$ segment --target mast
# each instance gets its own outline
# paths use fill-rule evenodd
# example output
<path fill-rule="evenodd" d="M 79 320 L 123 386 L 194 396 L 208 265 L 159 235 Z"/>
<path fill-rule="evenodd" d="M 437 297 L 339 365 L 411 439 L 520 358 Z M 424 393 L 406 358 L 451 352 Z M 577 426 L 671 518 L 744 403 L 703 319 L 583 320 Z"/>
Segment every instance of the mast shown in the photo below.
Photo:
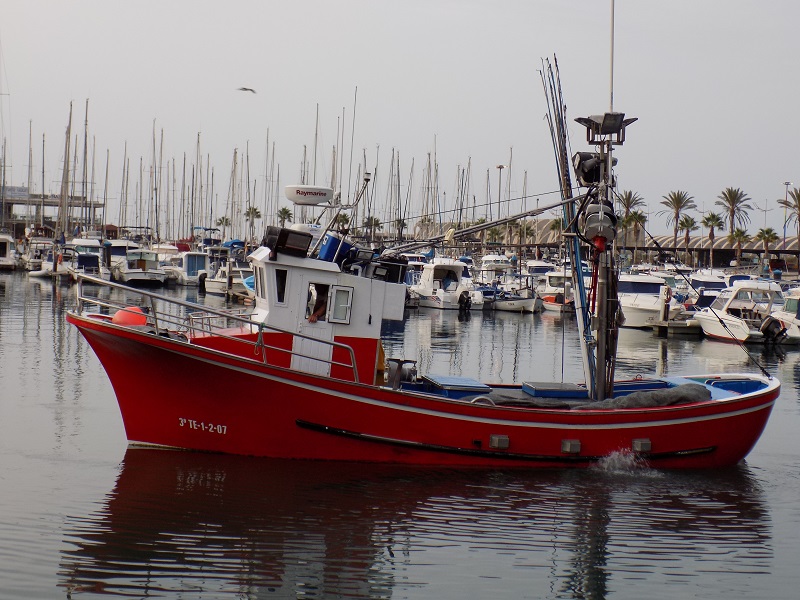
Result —
<path fill-rule="evenodd" d="M 7 152 L 6 147 L 6 140 L 5 136 L 3 140 L 2 165 L 2 182 L 0 182 L 1 189 L 0 190 L 0 226 L 5 225 L 5 201 L 6 179 Z"/>
<path fill-rule="evenodd" d="M 87 97 L 85 105 L 84 140 L 82 171 L 82 188 L 81 211 L 81 216 L 79 223 L 84 231 L 90 227 L 88 215 L 89 207 L 87 203 L 88 197 L 87 189 L 88 179 L 88 109 L 89 101 Z"/>
<path fill-rule="evenodd" d="M 69 184 L 70 178 L 69 173 L 71 132 L 72 110 L 72 102 L 70 102 L 69 120 L 65 137 L 65 146 L 61 188 L 61 199 L 57 220 L 56 234 L 60 242 L 66 233 L 68 223 L 69 199 Z"/>
<path fill-rule="evenodd" d="M 592 276 L 591 303 L 595 310 L 597 329 L 597 347 L 595 381 L 595 398 L 599 401 L 612 397 L 619 323 L 621 318 L 616 285 L 618 274 L 612 251 L 612 244 L 616 237 L 617 219 L 613 209 L 612 190 L 615 184 L 612 169 L 616 162 L 612 155 L 613 146 L 624 144 L 626 127 L 638 119 L 625 119 L 624 113 L 610 112 L 575 120 L 587 129 L 587 142 L 597 148 L 598 152 L 577 152 L 572 159 L 578 183 L 588 188 L 587 201 L 581 206 L 579 215 L 582 219 L 583 234 L 574 233 L 589 245 L 592 259 Z"/>
<path fill-rule="evenodd" d="M 107 194 L 109 173 L 110 151 L 111 150 L 107 149 L 107 156 L 105 170 L 104 190 L 103 197 L 103 206 L 101 214 L 102 236 L 104 239 L 106 236 L 106 210 L 108 199 Z"/>
<path fill-rule="evenodd" d="M 44 215 L 45 193 L 45 135 L 43 132 L 42 141 L 42 182 L 41 199 L 39 221 L 39 226 L 43 229 L 44 221 Z"/>
<path fill-rule="evenodd" d="M 96 231 L 95 206 L 94 189 L 96 158 L 96 139 L 93 134 L 92 166 L 91 170 L 90 183 L 89 200 L 88 229 L 92 231 Z"/>
<path fill-rule="evenodd" d="M 26 225 L 30 226 L 30 203 L 33 181 L 33 172 L 32 130 L 32 120 L 29 120 L 29 146 L 28 169 L 28 178 L 27 187 L 29 202 L 27 206 Z"/>

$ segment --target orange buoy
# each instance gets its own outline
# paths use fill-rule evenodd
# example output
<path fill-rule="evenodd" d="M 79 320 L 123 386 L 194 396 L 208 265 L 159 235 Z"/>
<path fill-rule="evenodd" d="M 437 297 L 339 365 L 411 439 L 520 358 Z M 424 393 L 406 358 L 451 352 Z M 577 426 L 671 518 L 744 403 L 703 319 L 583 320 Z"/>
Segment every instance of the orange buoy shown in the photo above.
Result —
<path fill-rule="evenodd" d="M 112 317 L 112 323 L 120 325 L 136 326 L 137 325 L 146 325 L 147 321 L 147 316 L 140 307 L 132 306 L 118 310 Z"/>

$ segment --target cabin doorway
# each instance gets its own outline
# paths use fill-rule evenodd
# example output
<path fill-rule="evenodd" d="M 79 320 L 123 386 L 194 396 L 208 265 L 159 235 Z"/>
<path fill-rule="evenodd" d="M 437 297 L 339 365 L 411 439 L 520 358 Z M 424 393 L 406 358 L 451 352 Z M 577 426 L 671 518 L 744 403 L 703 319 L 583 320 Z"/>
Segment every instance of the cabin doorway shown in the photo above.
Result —
<path fill-rule="evenodd" d="M 310 338 L 295 336 L 294 341 L 291 368 L 314 374 L 330 376 L 330 361 L 332 357 L 332 345 L 323 342 L 329 342 L 333 340 L 333 326 L 328 319 L 328 307 L 330 286 L 310 278 L 303 277 L 299 289 L 304 290 L 305 303 L 298 329 L 299 333 Z"/>

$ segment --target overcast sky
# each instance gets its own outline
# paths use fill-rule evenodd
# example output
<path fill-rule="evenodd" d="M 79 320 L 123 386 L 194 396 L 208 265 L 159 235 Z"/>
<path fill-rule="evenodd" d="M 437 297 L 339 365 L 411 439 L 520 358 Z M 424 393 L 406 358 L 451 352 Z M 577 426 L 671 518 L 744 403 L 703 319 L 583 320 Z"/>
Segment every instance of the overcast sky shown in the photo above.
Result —
<path fill-rule="evenodd" d="M 106 153 L 110 152 L 109 215 L 117 214 L 125 142 L 134 172 L 141 157 L 147 169 L 153 159 L 153 127 L 164 136 L 164 159 L 194 160 L 199 132 L 202 156 L 211 158 L 220 205 L 224 205 L 235 147 L 242 155 L 249 142 L 250 170 L 260 196 L 264 183 L 267 131 L 283 184 L 299 182 L 304 145 L 316 184 L 328 183 L 337 130 L 344 132 L 344 193 L 354 182 L 364 150 L 370 170 L 378 163 L 377 204 L 385 203 L 391 149 L 399 153 L 402 186 L 408 186 L 412 159 L 416 162 L 411 197 L 419 198 L 427 155 L 436 151 L 443 202 L 450 208 L 457 194 L 457 172 L 471 160 L 470 192 L 482 206 L 489 188 L 496 201 L 499 164 L 509 164 L 512 147 L 511 197 L 523 196 L 523 175 L 527 171 L 528 208 L 556 200 L 557 181 L 539 70 L 543 59 L 557 56 L 571 130 L 572 151 L 587 150 L 583 128 L 572 120 L 610 109 L 610 0 L 402 0 L 210 1 L 4 0 L 0 24 L 2 127 L 10 158 L 9 185 L 27 184 L 29 124 L 33 132 L 34 191 L 41 190 L 42 138 L 44 133 L 46 192 L 58 192 L 69 106 L 73 102 L 73 129 L 82 144 L 85 103 L 89 100 L 89 137 L 96 144 L 96 187 L 102 195 Z M 614 109 L 639 118 L 616 155 L 619 190 L 634 190 L 648 201 L 652 232 L 668 233 L 659 203 L 670 191 L 685 190 L 708 212 L 724 187 L 739 187 L 765 212 L 753 212 L 750 233 L 766 224 L 782 231 L 785 180 L 800 188 L 798 97 L 800 2 L 725 0 L 616 0 Z M 317 106 L 319 111 L 316 162 L 313 157 Z M 258 93 L 237 91 L 245 85 Z"/>

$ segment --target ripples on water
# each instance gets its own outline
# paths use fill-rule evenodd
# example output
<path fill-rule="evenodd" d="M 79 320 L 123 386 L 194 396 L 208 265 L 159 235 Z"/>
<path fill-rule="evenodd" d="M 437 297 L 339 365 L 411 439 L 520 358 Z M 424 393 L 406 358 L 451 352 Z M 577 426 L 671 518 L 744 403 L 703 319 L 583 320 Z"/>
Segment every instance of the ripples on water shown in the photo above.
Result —
<path fill-rule="evenodd" d="M 760 489 L 745 467 L 716 476 L 670 475 L 619 467 L 576 472 L 463 471 L 301 463 L 138 449 L 126 451 L 117 482 L 93 513 L 65 519 L 63 549 L 58 572 L 59 584 L 69 590 L 152 596 L 191 591 L 259 597 L 263 596 L 464 598 L 469 597 L 603 597 L 614 591 L 641 598 L 656 580 L 693 589 L 702 572 L 765 573 L 771 564 L 770 527 Z"/>
<path fill-rule="evenodd" d="M 0 278 L 0 494 L 0 598 L 104 597 L 205 598 L 712 598 L 796 598 L 795 555 L 798 543 L 797 418 L 797 354 L 758 357 L 780 373 L 789 399 L 779 406 L 758 449 L 758 461 L 720 472 L 675 473 L 644 469 L 624 453 L 588 470 L 501 471 L 432 469 L 373 465 L 325 464 L 127 448 L 112 390 L 93 353 L 62 317 L 72 302 L 71 290 L 31 284 L 17 274 Z M 476 315 L 461 321 L 452 313 L 418 311 L 403 326 L 386 327 L 387 355 L 419 358 L 420 372 L 462 374 L 493 381 L 576 378 L 580 362 L 574 336 L 565 335 L 560 316 Z M 731 345 L 677 339 L 657 340 L 645 332 L 622 332 L 620 375 L 729 368 L 753 370 Z M 185 290 L 166 291 L 184 298 Z"/>

